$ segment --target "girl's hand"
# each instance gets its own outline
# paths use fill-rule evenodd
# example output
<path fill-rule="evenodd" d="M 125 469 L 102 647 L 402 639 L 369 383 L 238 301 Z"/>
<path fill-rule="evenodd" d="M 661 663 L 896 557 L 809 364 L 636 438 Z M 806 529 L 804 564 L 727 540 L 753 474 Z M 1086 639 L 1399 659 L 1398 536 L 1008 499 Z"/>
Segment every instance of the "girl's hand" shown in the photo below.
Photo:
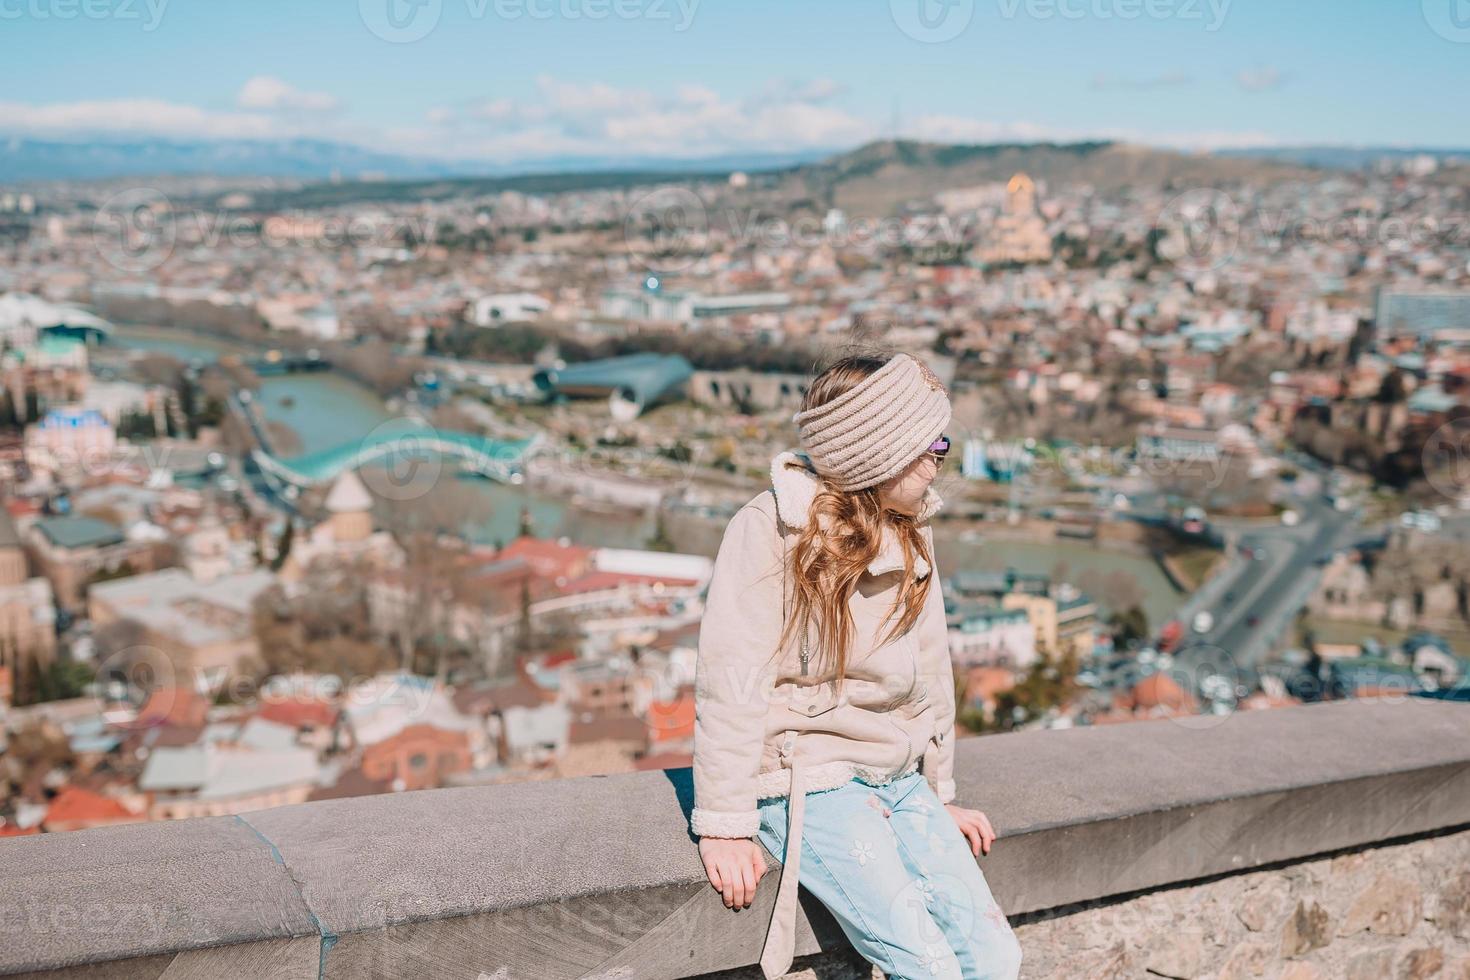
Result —
<path fill-rule="evenodd" d="M 754 897 L 757 884 L 767 870 L 763 848 L 754 839 L 702 837 L 699 841 L 699 850 L 710 883 L 722 896 L 725 905 L 736 910 L 749 906 Z"/>
<path fill-rule="evenodd" d="M 996 835 L 987 816 L 982 811 L 969 809 L 951 803 L 944 806 L 969 842 L 973 854 L 978 857 L 982 852 L 988 854 Z"/>

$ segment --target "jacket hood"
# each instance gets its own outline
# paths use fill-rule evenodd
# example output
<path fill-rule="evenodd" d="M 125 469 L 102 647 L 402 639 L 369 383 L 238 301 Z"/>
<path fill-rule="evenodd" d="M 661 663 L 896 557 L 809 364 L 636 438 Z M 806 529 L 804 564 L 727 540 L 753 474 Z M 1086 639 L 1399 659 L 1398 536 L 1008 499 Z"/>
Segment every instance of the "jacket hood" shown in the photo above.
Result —
<path fill-rule="evenodd" d="M 807 454 L 789 450 L 772 458 L 771 478 L 778 514 L 785 524 L 794 528 L 804 528 L 810 518 L 810 508 L 820 488 L 818 476 Z M 883 546 L 868 567 L 869 574 L 880 575 L 890 571 L 902 571 L 904 567 L 903 548 L 890 528 L 885 528 Z M 931 485 L 927 490 L 915 519 L 922 526 L 943 506 L 942 498 Z M 915 575 L 922 580 L 930 573 L 929 563 L 921 556 L 915 556 Z"/>

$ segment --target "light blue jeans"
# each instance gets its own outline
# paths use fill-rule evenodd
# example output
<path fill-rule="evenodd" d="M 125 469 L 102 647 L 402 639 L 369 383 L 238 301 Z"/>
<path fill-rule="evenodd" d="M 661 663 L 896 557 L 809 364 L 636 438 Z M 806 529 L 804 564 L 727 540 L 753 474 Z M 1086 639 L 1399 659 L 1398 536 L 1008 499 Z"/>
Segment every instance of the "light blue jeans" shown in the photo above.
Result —
<path fill-rule="evenodd" d="M 829 909 L 856 950 L 893 979 L 1016 980 L 1022 958 L 1019 943 L 993 896 L 969 844 L 919 770 L 884 785 L 872 786 L 855 778 L 835 789 L 811 792 L 806 797 L 800 884 Z M 788 800 L 783 796 L 759 800 L 761 823 L 758 839 L 778 859 L 785 854 Z"/>

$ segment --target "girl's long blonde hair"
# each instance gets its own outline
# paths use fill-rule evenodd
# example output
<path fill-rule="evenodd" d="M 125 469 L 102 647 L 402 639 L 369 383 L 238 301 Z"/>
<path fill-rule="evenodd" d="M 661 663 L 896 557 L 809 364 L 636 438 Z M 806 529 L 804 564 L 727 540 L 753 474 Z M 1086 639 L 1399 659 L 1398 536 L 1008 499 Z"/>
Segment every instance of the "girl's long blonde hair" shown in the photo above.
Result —
<path fill-rule="evenodd" d="M 841 491 L 819 476 L 819 488 L 806 521 L 788 555 L 785 574 L 795 586 L 778 649 L 806 635 L 817 675 L 840 680 L 845 676 L 855 635 L 849 601 L 868 565 L 880 553 L 885 525 L 894 529 L 903 548 L 904 578 L 884 621 L 896 620 L 881 642 L 888 642 L 913 628 L 928 596 L 929 578 L 917 579 L 914 572 L 915 558 L 920 555 L 934 567 L 915 518 L 883 507 L 877 486 L 855 491 Z M 852 355 L 835 362 L 815 378 L 805 394 L 800 410 L 805 411 L 837 398 L 885 365 L 887 357 Z"/>

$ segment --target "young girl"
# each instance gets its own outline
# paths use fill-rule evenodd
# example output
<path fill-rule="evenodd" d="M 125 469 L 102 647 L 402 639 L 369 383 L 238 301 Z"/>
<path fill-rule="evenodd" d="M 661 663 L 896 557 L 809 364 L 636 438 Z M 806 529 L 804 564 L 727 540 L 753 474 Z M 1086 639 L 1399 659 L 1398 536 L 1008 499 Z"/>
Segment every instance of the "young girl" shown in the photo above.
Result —
<path fill-rule="evenodd" d="M 790 970 L 794 948 L 798 881 L 829 909 L 855 948 L 891 978 L 1017 978 L 1022 952 L 976 861 L 995 838 L 985 814 L 953 804 L 954 683 L 929 519 L 941 503 L 931 484 L 948 450 L 949 399 L 941 382 L 920 360 L 902 353 L 889 358 L 848 357 L 815 378 L 794 418 L 804 453 L 783 452 L 772 461 L 772 484 L 731 518 L 717 556 L 701 629 L 697 662 L 693 829 L 710 883 L 736 912 L 749 906 L 766 865 L 760 845 L 785 858 L 761 963 L 770 980 Z"/>

